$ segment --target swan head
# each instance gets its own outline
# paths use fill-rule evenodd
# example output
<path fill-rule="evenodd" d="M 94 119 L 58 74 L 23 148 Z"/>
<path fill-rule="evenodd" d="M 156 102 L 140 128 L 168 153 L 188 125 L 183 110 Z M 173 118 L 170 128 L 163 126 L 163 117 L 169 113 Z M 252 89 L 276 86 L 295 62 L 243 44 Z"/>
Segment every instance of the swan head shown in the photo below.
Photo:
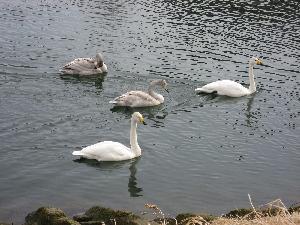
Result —
<path fill-rule="evenodd" d="M 153 80 L 150 84 L 150 86 L 158 85 L 162 87 L 165 91 L 169 92 L 167 88 L 167 84 L 166 80 L 162 79 L 156 79 L 158 80 Z"/>
<path fill-rule="evenodd" d="M 146 125 L 145 120 L 144 122 L 144 117 L 138 112 L 134 112 L 132 115 L 132 120 L 138 123 L 140 123 Z"/>
<path fill-rule="evenodd" d="M 103 66 L 103 61 L 104 63 L 103 58 L 103 57 L 101 53 L 97 53 L 96 55 L 96 59 L 94 63 L 97 69 L 98 68 Z"/>
<path fill-rule="evenodd" d="M 169 92 L 167 88 L 167 84 L 166 80 L 161 80 L 161 85 L 163 89 L 167 92 Z"/>
<path fill-rule="evenodd" d="M 255 65 L 262 65 L 263 64 L 261 59 L 260 59 L 256 57 L 252 57 L 249 62 L 249 64 L 253 66 L 253 65 L 257 64 Z"/>

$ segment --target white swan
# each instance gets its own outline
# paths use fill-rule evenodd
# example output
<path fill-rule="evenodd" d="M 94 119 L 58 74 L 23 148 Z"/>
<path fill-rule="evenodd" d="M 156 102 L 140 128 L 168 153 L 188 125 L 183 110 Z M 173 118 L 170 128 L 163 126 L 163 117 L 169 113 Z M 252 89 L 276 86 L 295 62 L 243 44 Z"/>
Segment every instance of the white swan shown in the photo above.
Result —
<path fill-rule="evenodd" d="M 143 116 L 138 112 L 134 112 L 131 119 L 130 142 L 130 148 L 129 148 L 122 144 L 117 142 L 107 141 L 100 142 L 90 146 L 84 148 L 80 151 L 73 151 L 72 155 L 77 155 L 86 158 L 91 159 L 95 159 L 99 161 L 119 161 L 131 159 L 137 157 L 141 155 L 141 149 L 137 141 L 137 132 L 136 134 L 137 123 L 145 124 Z"/>
<path fill-rule="evenodd" d="M 103 56 L 99 53 L 97 53 L 95 58 L 77 58 L 63 66 L 63 68 L 61 71 L 62 73 L 72 75 L 91 75 L 103 73 L 107 72 L 107 67 L 106 65 L 103 61 Z"/>
<path fill-rule="evenodd" d="M 158 105 L 163 103 L 164 101 L 164 97 L 160 94 L 157 93 L 153 91 L 154 86 L 158 85 L 168 92 L 167 87 L 166 89 L 167 83 L 166 81 L 162 79 L 157 79 L 159 80 L 153 80 L 150 84 L 148 90 L 148 92 L 138 91 L 130 91 L 120 96 L 109 102 L 117 106 L 141 107 L 145 107 Z"/>
<path fill-rule="evenodd" d="M 201 93 L 201 92 L 208 93 L 215 93 L 219 95 L 224 95 L 232 97 L 239 97 L 252 94 L 252 93 L 256 92 L 256 85 L 254 79 L 253 68 L 254 64 L 261 65 L 262 61 L 256 57 L 252 57 L 249 61 L 249 80 L 250 84 L 249 88 L 245 88 L 240 84 L 236 82 L 229 80 L 222 80 L 210 83 L 200 88 L 195 89 L 196 92 Z"/>

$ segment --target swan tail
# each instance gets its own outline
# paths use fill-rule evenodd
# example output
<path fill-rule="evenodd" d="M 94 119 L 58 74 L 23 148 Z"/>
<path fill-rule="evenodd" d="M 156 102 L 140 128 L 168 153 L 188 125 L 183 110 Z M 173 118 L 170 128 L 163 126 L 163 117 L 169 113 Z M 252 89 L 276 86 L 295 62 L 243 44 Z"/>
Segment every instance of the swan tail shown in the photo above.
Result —
<path fill-rule="evenodd" d="M 200 93 L 200 92 L 204 92 L 206 91 L 202 88 L 197 88 L 196 87 L 195 92 Z"/>
<path fill-rule="evenodd" d="M 114 100 L 112 100 L 108 102 L 111 104 L 116 104 L 118 102 Z"/>
<path fill-rule="evenodd" d="M 73 151 L 72 155 L 83 156 L 85 156 L 83 155 L 85 154 L 80 151 Z"/>
<path fill-rule="evenodd" d="M 214 90 L 213 90 L 202 88 L 197 88 L 196 87 L 195 92 L 200 93 L 212 93 L 216 91 Z"/>

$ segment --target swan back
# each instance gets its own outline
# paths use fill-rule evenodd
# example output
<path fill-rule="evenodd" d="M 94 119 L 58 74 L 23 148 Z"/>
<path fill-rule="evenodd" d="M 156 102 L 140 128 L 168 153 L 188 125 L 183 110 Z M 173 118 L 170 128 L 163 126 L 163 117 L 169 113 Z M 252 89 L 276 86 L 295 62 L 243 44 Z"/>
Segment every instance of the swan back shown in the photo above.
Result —
<path fill-rule="evenodd" d="M 119 142 L 107 141 L 100 142 L 86 147 L 79 151 L 73 151 L 72 155 L 80 156 L 89 159 L 95 159 L 99 161 L 119 161 L 131 159 L 137 157 L 141 155 L 141 149 L 138 144 L 137 139 L 137 135 L 136 130 L 138 122 L 139 123 L 145 124 L 143 115 L 138 112 L 134 112 L 132 115 L 131 121 L 130 138 L 130 142 L 131 148 L 129 148 Z"/>
<path fill-rule="evenodd" d="M 250 90 L 244 87 L 240 84 L 236 82 L 229 80 L 221 80 L 219 81 L 213 82 L 206 85 L 201 88 L 198 88 L 194 91 L 198 92 L 211 93 L 215 93 L 219 95 L 224 95 L 232 97 L 239 97 L 250 94 Z"/>
<path fill-rule="evenodd" d="M 134 158 L 134 154 L 133 153 L 129 148 L 122 144 L 118 142 L 108 141 L 103 141 L 84 148 L 80 151 L 75 151 L 71 154 L 81 156 L 85 158 L 91 159 L 95 159 L 99 161 L 119 161 Z"/>
<path fill-rule="evenodd" d="M 232 97 L 239 97 L 252 94 L 256 91 L 256 85 L 255 83 L 253 71 L 253 67 L 255 64 L 260 65 L 262 64 L 262 61 L 256 57 L 252 57 L 249 61 L 249 80 L 250 84 L 249 88 L 247 88 L 236 82 L 229 80 L 222 80 L 210 83 L 200 88 L 196 88 L 195 91 L 199 93 L 203 92 L 206 93 L 215 93 L 219 95 L 224 95 Z"/>
<path fill-rule="evenodd" d="M 97 53 L 95 58 L 77 58 L 70 62 L 64 65 L 62 70 L 60 71 L 64 73 L 64 74 L 68 74 L 72 75 L 76 74 L 81 75 L 90 75 L 102 73 L 107 72 L 107 67 L 103 61 L 103 56 L 99 53 Z"/>
<path fill-rule="evenodd" d="M 145 107 L 158 105 L 164 102 L 164 97 L 160 94 L 157 93 L 153 90 L 155 86 L 160 86 L 166 90 L 167 84 L 168 83 L 164 80 L 160 79 L 159 80 L 155 80 L 151 81 L 149 87 L 148 92 L 140 91 L 131 91 L 124 94 L 120 96 L 109 102 L 118 106 L 141 107 Z"/>

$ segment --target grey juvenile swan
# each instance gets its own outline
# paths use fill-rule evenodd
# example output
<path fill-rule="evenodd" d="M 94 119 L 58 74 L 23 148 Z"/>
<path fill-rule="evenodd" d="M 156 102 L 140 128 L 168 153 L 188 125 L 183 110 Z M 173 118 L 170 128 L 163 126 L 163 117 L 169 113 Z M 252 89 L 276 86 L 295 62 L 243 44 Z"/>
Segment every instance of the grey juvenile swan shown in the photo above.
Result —
<path fill-rule="evenodd" d="M 99 53 L 97 53 L 95 58 L 77 58 L 63 66 L 62 70 L 60 71 L 64 74 L 75 75 L 90 75 L 99 74 L 107 72 L 107 67 L 103 60 L 103 56 Z"/>
<path fill-rule="evenodd" d="M 140 91 L 130 91 L 120 96 L 109 102 L 117 106 L 139 107 L 143 107 L 154 106 L 161 104 L 164 102 L 164 97 L 160 94 L 157 93 L 153 90 L 154 86 L 160 86 L 168 92 L 167 88 L 166 90 L 167 83 L 165 80 L 161 79 L 156 79 L 158 80 L 153 80 L 150 84 L 148 90 L 148 92 Z"/>

